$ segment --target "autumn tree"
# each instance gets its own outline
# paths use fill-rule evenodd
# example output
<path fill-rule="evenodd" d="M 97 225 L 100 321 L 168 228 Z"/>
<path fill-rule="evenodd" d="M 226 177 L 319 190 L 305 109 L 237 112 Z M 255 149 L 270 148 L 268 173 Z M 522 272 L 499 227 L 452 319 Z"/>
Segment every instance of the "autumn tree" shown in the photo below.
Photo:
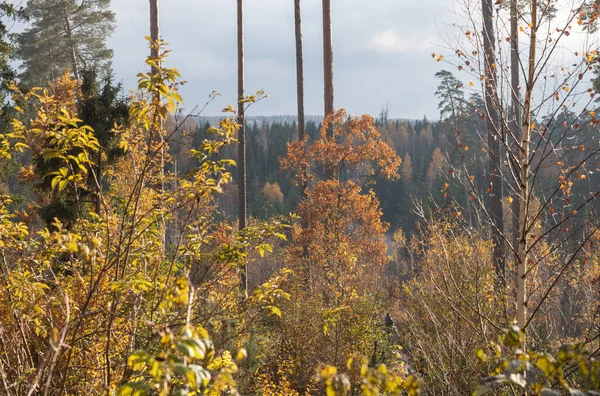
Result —
<path fill-rule="evenodd" d="M 182 100 L 178 93 L 179 75 L 175 69 L 165 67 L 166 53 L 158 41 L 158 58 L 149 58 L 147 64 L 156 68 L 139 75 L 139 89 L 131 95 L 127 122 L 112 126 L 123 154 L 103 170 L 112 188 L 100 191 L 103 209 L 100 214 L 91 214 L 68 226 L 56 219 L 53 230 L 36 228 L 35 224 L 26 224 L 8 209 L 10 197 L 0 196 L 0 253 L 2 257 L 0 285 L 6 291 L 0 299 L 0 354 L 1 390 L 19 394 L 110 392 L 120 394 L 153 390 L 165 396 L 182 390 L 228 392 L 237 387 L 232 377 L 235 356 L 246 354 L 241 348 L 253 324 L 264 318 L 277 317 L 276 303 L 287 296 L 279 286 L 287 275 L 283 272 L 260 284 L 250 297 L 240 304 L 238 274 L 251 253 L 270 251 L 269 238 L 279 239 L 286 228 L 282 222 L 259 223 L 240 231 L 216 220 L 212 199 L 233 179 L 229 170 L 234 161 L 217 157 L 223 148 L 236 142 L 237 122 L 228 117 L 212 129 L 213 138 L 190 152 L 199 162 L 183 179 L 167 174 L 173 188 L 165 193 L 156 187 L 163 178 L 159 145 L 167 145 L 182 125 L 167 133 L 161 129 Z M 59 162 L 56 170 L 38 176 L 47 179 L 54 191 L 86 189 L 86 178 L 94 172 L 98 141 L 92 128 L 81 123 L 75 99 L 80 83 L 67 74 L 48 88 L 14 93 L 23 104 L 9 132 L 0 134 L 0 162 L 30 148 L 45 159 Z M 177 247 L 165 246 L 161 237 L 164 217 L 177 225 Z M 46 140 L 52 143 L 38 150 L 37 143 Z M 202 324 L 212 328 L 212 341 Z M 235 321 L 235 329 L 221 325 Z M 210 381 L 198 380 L 200 375 L 210 376 Z M 193 349 L 180 349 L 193 343 Z"/>
<path fill-rule="evenodd" d="M 70 70 L 76 79 L 80 78 L 82 69 L 96 69 L 104 73 L 109 70 L 112 51 L 106 47 L 106 38 L 112 34 L 115 27 L 115 14 L 109 9 L 111 0 L 34 0 L 28 2 L 25 11 L 31 22 L 31 26 L 17 36 L 17 49 L 14 56 L 23 61 L 22 69 L 24 70 L 19 76 L 22 83 L 30 87 L 44 84 L 61 76 L 66 70 Z"/>
<path fill-rule="evenodd" d="M 78 130 L 76 123 L 81 121 L 75 116 L 83 100 L 80 83 L 66 74 L 60 79 L 50 83 L 48 89 L 34 91 L 29 95 L 40 101 L 27 110 L 35 112 L 38 117 L 19 127 L 33 131 L 29 135 L 28 146 L 32 149 L 31 164 L 20 171 L 20 179 L 32 186 L 38 197 L 38 213 L 50 229 L 58 218 L 66 228 L 71 228 L 76 220 L 83 217 L 96 189 L 97 180 L 88 180 L 90 176 L 88 169 L 93 165 L 100 147 L 98 140 L 89 127 L 81 130 L 76 139 L 72 137 Z M 61 119 L 60 109 L 70 116 Z M 48 97 L 56 97 L 57 101 L 48 100 Z M 15 99 L 22 95 L 16 91 Z"/>
<path fill-rule="evenodd" d="M 267 209 L 267 213 L 279 213 L 283 204 L 284 200 L 284 196 L 278 183 L 277 182 L 271 183 L 267 182 L 264 186 L 262 190 L 262 195 L 265 201 Z"/>
<path fill-rule="evenodd" d="M 436 148 L 433 152 L 427 173 L 427 180 L 430 185 L 432 185 L 438 180 L 446 175 L 444 171 L 446 161 L 440 149 Z"/>
<path fill-rule="evenodd" d="M 292 300 L 281 309 L 285 318 L 280 331 L 287 334 L 298 326 L 296 319 L 310 314 L 312 325 L 303 334 L 293 338 L 285 337 L 280 341 L 286 353 L 276 358 L 276 362 L 292 358 L 291 367 L 308 367 L 318 361 L 327 361 L 341 368 L 352 347 L 364 353 L 373 353 L 374 342 L 381 348 L 377 354 L 387 351 L 378 318 L 383 307 L 377 302 L 386 298 L 386 280 L 383 275 L 388 260 L 384 234 L 389 225 L 381 221 L 379 202 L 373 190 L 367 190 L 377 177 L 397 179 L 401 161 L 390 146 L 383 141 L 370 116 L 349 118 L 343 109 L 327 116 L 318 139 L 311 143 L 306 139 L 288 144 L 288 156 L 280 160 L 282 169 L 290 174 L 297 186 L 305 186 L 306 192 L 296 212 L 306 224 L 294 229 L 292 235 L 294 243 L 290 248 L 287 261 L 297 275 Z M 307 356 L 295 358 L 287 352 L 299 348 L 306 337 L 317 338 L 322 346 L 319 351 L 307 352 Z M 305 390 L 310 378 L 306 378 L 304 370 L 292 370 L 297 391 Z M 373 298 L 375 290 L 379 297 Z"/>
<path fill-rule="evenodd" d="M 402 164 L 400 168 L 400 174 L 402 179 L 405 183 L 410 184 L 412 181 L 413 173 L 412 164 L 412 160 L 409 154 L 406 154 L 402 162 Z"/>
<path fill-rule="evenodd" d="M 288 143 L 288 156 L 281 159 L 282 169 L 292 174 L 295 184 L 306 187 L 306 196 L 299 205 L 298 214 L 309 223 L 296 239 L 299 245 L 306 244 L 309 248 L 310 263 L 303 270 L 306 277 L 320 283 L 325 279 L 333 280 L 334 272 L 343 278 L 357 275 L 356 271 L 349 270 L 347 259 L 369 260 L 369 272 L 375 276 L 377 267 L 385 264 L 383 240 L 372 240 L 377 235 L 381 235 L 387 227 L 380 220 L 381 215 L 376 197 L 371 192 L 363 195 L 363 187 L 371 184 L 375 177 L 396 178 L 401 161 L 390 146 L 383 142 L 379 133 L 374 127 L 372 118 L 368 116 L 346 120 L 347 114 L 342 110 L 326 118 L 319 138 L 311 144 L 306 141 Z M 347 258 L 337 264 L 335 258 L 338 253 Z M 334 128 L 334 137 L 327 136 L 327 128 Z M 344 252 L 338 250 L 343 246 L 352 250 Z M 323 267 L 332 269 L 323 274 Z M 327 243 L 329 239 L 337 243 Z M 349 228 L 355 230 L 348 234 Z"/>
<path fill-rule="evenodd" d="M 483 9 L 474 8 L 472 3 L 468 6 L 467 25 L 462 27 L 464 35 L 456 50 L 458 70 L 482 78 L 481 90 L 486 100 L 484 115 L 489 124 L 486 129 L 487 143 L 482 148 L 494 164 L 498 145 L 503 153 L 504 164 L 490 167 L 485 184 L 478 183 L 476 175 L 466 166 L 453 166 L 453 176 L 467 186 L 470 200 L 480 216 L 502 239 L 493 241 L 496 246 L 506 247 L 512 276 L 507 278 L 508 292 L 504 306 L 508 318 L 527 334 L 519 344 L 522 349 L 539 345 L 540 337 L 551 328 L 556 332 L 544 342 L 563 342 L 566 329 L 556 323 L 550 325 L 543 313 L 555 308 L 557 317 L 563 314 L 574 301 L 571 297 L 575 291 L 568 292 L 560 286 L 573 275 L 596 271 L 589 257 L 598 227 L 595 215 L 598 192 L 594 174 L 590 173 L 590 164 L 597 162 L 598 144 L 588 138 L 598 127 L 594 107 L 595 91 L 586 78 L 593 71 L 597 55 L 594 39 L 587 33 L 595 28 L 597 13 L 587 2 L 566 3 L 531 1 L 518 9 L 518 42 L 526 49 L 516 52 L 511 41 L 515 11 L 500 4 L 482 3 Z M 491 197 L 495 200 L 505 192 L 496 187 L 498 176 L 505 180 L 506 207 L 518 200 L 518 238 L 512 239 L 506 226 L 501 227 L 495 221 L 494 206 L 486 204 Z M 561 49 L 567 38 L 576 31 L 586 49 L 571 54 L 563 59 Z M 502 90 L 498 87 L 514 87 L 510 53 L 518 58 L 518 65 L 524 79 L 517 93 L 514 89 Z M 594 327 L 589 304 L 569 316 L 586 320 L 587 326 Z M 518 133 L 514 132 L 514 119 L 521 121 Z M 505 109 L 519 108 L 518 115 Z M 583 294 L 586 286 L 583 282 L 578 292 Z M 556 11 L 564 8 L 570 11 L 565 14 Z M 502 40 L 491 39 L 498 32 Z M 472 17 L 482 12 L 482 20 Z M 583 337 L 581 330 L 576 337 Z M 483 32 L 478 31 L 483 23 Z"/>

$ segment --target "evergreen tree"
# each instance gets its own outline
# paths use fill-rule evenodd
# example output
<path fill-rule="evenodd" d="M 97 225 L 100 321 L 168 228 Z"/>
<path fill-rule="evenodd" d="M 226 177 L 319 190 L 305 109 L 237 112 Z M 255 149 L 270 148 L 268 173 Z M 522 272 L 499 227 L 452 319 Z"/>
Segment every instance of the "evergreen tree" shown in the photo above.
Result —
<path fill-rule="evenodd" d="M 15 75 L 14 70 L 9 63 L 10 56 L 13 50 L 13 44 L 14 35 L 9 32 L 8 24 L 23 20 L 24 18 L 24 12 L 22 7 L 17 7 L 12 4 L 2 0 L 0 3 L 0 77 L 3 90 L 5 87 L 6 83 L 12 81 Z"/>
<path fill-rule="evenodd" d="M 451 72 L 444 70 L 436 73 L 434 78 L 441 80 L 435 93 L 435 94 L 439 99 L 438 109 L 440 110 L 440 116 L 442 120 L 446 120 L 450 118 L 456 120 L 462 111 L 464 103 L 464 92 L 462 89 L 462 82 L 455 77 Z"/>
<path fill-rule="evenodd" d="M 36 178 L 29 181 L 31 185 L 41 198 L 37 203 L 40 216 L 51 229 L 56 218 L 69 227 L 83 214 L 88 213 L 90 208 L 84 209 L 92 202 L 96 213 L 100 213 L 101 204 L 99 191 L 106 188 L 103 182 L 103 169 L 124 154 L 122 149 L 118 147 L 119 135 L 114 132 L 114 124 L 124 125 L 128 119 L 128 104 L 121 94 L 122 90 L 121 85 L 114 85 L 109 77 L 99 81 L 94 71 L 85 71 L 82 75 L 83 81 L 80 88 L 77 82 L 62 79 L 50 84 L 54 95 L 72 95 L 75 102 L 73 112 L 82 120 L 81 124 L 91 127 L 98 144 L 98 148 L 90 166 L 90 171 L 85 177 L 87 187 L 74 190 L 70 187 L 57 191 L 52 184 L 52 175 L 60 170 L 62 163 L 57 157 L 49 159 L 43 153 L 56 148 L 56 141 L 44 137 L 39 140 L 38 152 L 32 154 L 32 164 Z M 69 155 L 78 156 L 82 151 L 78 146 L 68 151 Z M 71 90 L 65 93 L 66 88 Z M 39 175 L 49 175 L 44 177 Z"/>
<path fill-rule="evenodd" d="M 129 109 L 128 103 L 123 94 L 121 84 L 114 84 L 110 76 L 105 77 L 102 81 L 98 81 L 96 70 L 87 70 L 82 73 L 82 100 L 79 105 L 79 116 L 85 124 L 93 128 L 100 147 L 98 151 L 94 166 L 95 178 L 90 178 L 90 191 L 102 189 L 104 160 L 111 164 L 123 154 L 123 150 L 118 147 L 118 135 L 113 132 L 114 124 L 123 125 L 128 121 Z M 96 212 L 100 213 L 101 204 L 100 199 L 100 194 L 95 195 Z"/>
<path fill-rule="evenodd" d="M 20 75 L 21 82 L 27 86 L 42 86 L 60 76 L 67 70 L 71 70 L 75 78 L 79 80 L 82 70 L 87 69 L 108 70 L 113 53 L 106 45 L 106 39 L 115 29 L 115 14 L 109 10 L 110 0 L 29 0 L 24 12 L 31 20 L 31 26 L 17 36 L 17 44 L 16 57 L 23 61 L 23 71 Z"/>

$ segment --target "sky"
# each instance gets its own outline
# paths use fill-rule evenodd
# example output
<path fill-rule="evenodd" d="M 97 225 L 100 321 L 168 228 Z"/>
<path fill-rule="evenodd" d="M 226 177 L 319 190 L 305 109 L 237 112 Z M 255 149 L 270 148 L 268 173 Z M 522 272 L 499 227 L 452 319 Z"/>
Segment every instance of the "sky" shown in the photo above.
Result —
<path fill-rule="evenodd" d="M 389 104 L 390 116 L 400 118 L 438 118 L 437 100 L 434 94 L 437 84 L 433 75 L 444 67 L 431 58 L 431 53 L 440 50 L 443 43 L 440 33 L 452 23 L 451 0 L 332 0 L 335 108 L 345 108 L 352 116 L 366 113 L 378 115 L 384 105 Z M 178 69 L 187 83 L 182 89 L 185 109 L 190 110 L 196 105 L 203 106 L 211 92 L 216 91 L 222 95 L 206 109 L 205 115 L 218 115 L 222 107 L 234 102 L 237 94 L 236 61 L 236 0 L 163 0 L 160 4 L 161 38 L 169 43 L 169 65 Z M 246 90 L 248 94 L 263 88 L 270 97 L 250 107 L 247 115 L 296 115 L 296 78 L 293 0 L 245 0 Z M 122 81 L 127 89 L 136 87 L 136 73 L 144 70 L 143 62 L 148 52 L 144 38 L 149 32 L 148 0 L 112 0 L 112 8 L 117 14 L 117 28 L 107 44 L 114 50 L 113 68 L 117 79 Z M 302 8 L 304 48 L 306 115 L 321 115 L 323 111 L 321 0 L 303 0 Z"/>

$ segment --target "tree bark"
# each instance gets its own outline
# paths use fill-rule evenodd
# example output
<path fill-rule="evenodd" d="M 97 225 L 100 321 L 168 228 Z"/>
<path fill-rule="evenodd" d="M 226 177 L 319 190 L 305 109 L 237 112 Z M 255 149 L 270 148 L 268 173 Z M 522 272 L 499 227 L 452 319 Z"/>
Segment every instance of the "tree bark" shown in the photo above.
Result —
<path fill-rule="evenodd" d="M 150 6 L 150 37 L 153 43 L 156 43 L 160 36 L 159 17 L 159 13 L 158 0 L 149 0 Z M 152 46 L 150 56 L 156 58 L 158 55 L 158 48 L 155 48 L 155 46 Z M 153 74 L 157 71 L 153 70 Z"/>
<path fill-rule="evenodd" d="M 333 74 L 333 56 L 332 33 L 331 0 L 322 0 L 323 26 L 323 49 L 324 71 L 324 117 L 334 112 L 334 97 Z M 328 132 L 328 136 L 333 138 L 333 128 L 330 128 Z"/>
<path fill-rule="evenodd" d="M 68 9 L 67 4 L 63 2 L 65 27 L 67 40 L 68 40 L 70 48 L 70 54 L 72 66 L 73 75 L 76 80 L 79 80 L 79 68 L 77 62 L 77 53 L 75 44 L 72 35 L 72 29 L 69 17 Z"/>
<path fill-rule="evenodd" d="M 301 0 L 294 0 L 295 20 L 295 32 L 296 54 L 297 90 L 298 134 L 298 140 L 301 141 L 304 139 L 305 131 L 304 96 L 304 82 L 303 59 L 303 46 L 302 33 L 301 10 Z"/>
<path fill-rule="evenodd" d="M 521 131 L 522 136 L 520 145 L 521 155 L 520 192 L 519 223 L 519 236 L 517 269 L 517 324 L 521 329 L 525 328 L 527 321 L 527 284 L 526 280 L 528 255 L 528 251 L 527 240 L 529 236 L 527 217 L 530 195 L 529 178 L 530 166 L 529 162 L 531 129 L 531 111 L 532 97 L 535 80 L 536 36 L 537 26 L 537 0 L 531 0 L 531 11 L 530 38 L 528 62 L 528 72 L 522 117 L 523 121 Z"/>
<path fill-rule="evenodd" d="M 298 131 L 298 141 L 302 142 L 305 138 L 305 119 L 304 96 L 304 82 L 303 59 L 302 19 L 301 18 L 301 0 L 294 0 L 295 30 L 296 58 L 297 85 Z M 308 288 L 312 289 L 312 274 L 311 263 L 309 255 L 308 246 L 303 244 L 303 249 L 302 256 L 306 263 L 306 267 L 305 282 Z M 308 218 L 302 218 L 301 222 L 301 226 L 304 231 L 308 228 Z M 302 199 L 306 198 L 307 183 L 303 183 L 302 188 Z"/>
<path fill-rule="evenodd" d="M 238 61 L 238 124 L 240 125 L 238 133 L 238 183 L 239 205 L 239 230 L 246 228 L 246 160 L 245 137 L 245 103 L 243 102 L 244 96 L 244 29 L 243 0 L 237 0 L 237 39 Z M 247 296 L 247 265 L 242 268 L 241 277 L 242 287 Z"/>
<path fill-rule="evenodd" d="M 517 159 L 520 158 L 520 151 L 518 148 L 520 140 L 520 130 L 522 123 L 521 119 L 520 98 L 519 86 L 520 82 L 519 55 L 518 32 L 518 0 L 511 0 L 510 9 L 510 29 L 511 51 L 510 55 L 511 69 L 511 115 L 509 126 L 514 144 L 514 152 Z M 513 246 L 516 248 L 518 244 L 519 234 L 519 215 L 520 197 L 516 196 L 512 204 Z"/>
<path fill-rule="evenodd" d="M 493 256 L 496 284 L 499 290 L 503 291 L 506 283 L 505 274 L 505 252 L 504 223 L 502 201 L 502 177 L 500 157 L 500 142 L 502 138 L 498 114 L 500 109 L 497 91 L 496 62 L 496 49 L 494 25 L 493 6 L 492 0 L 482 0 L 483 32 L 484 60 L 484 82 L 485 102 L 487 114 L 489 169 L 489 179 L 491 186 L 489 197 L 490 212 L 492 225 L 492 241 L 494 245 Z"/>

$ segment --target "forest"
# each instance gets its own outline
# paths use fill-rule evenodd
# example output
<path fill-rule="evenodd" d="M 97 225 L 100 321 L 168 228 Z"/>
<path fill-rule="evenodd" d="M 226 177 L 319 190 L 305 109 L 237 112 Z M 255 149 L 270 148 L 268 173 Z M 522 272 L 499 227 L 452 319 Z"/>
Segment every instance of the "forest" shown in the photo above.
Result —
<path fill-rule="evenodd" d="M 162 35 L 161 8 L 178 6 L 151 0 L 137 11 L 147 20 L 147 55 L 135 89 L 127 91 L 111 67 L 114 54 L 107 41 L 115 31 L 118 17 L 110 0 L 0 0 L 0 395 L 328 395 L 600 395 L 600 52 L 599 0 L 452 0 L 460 12 L 444 45 L 426 58 L 440 69 L 434 76 L 439 113 L 420 119 L 393 118 L 387 105 L 377 114 L 352 115 L 334 105 L 334 72 L 336 48 L 332 33 L 342 1 L 319 0 L 322 114 L 305 115 L 306 10 L 304 1 L 287 0 L 294 17 L 295 115 L 263 116 L 254 112 L 255 104 L 269 100 L 269 92 L 246 90 L 246 9 L 259 6 L 247 0 L 229 1 L 236 11 L 236 44 L 237 94 L 210 92 L 207 103 L 184 103 L 182 88 L 186 81 L 172 62 L 169 38 Z M 214 102 L 222 95 L 231 105 L 215 110 Z"/>

